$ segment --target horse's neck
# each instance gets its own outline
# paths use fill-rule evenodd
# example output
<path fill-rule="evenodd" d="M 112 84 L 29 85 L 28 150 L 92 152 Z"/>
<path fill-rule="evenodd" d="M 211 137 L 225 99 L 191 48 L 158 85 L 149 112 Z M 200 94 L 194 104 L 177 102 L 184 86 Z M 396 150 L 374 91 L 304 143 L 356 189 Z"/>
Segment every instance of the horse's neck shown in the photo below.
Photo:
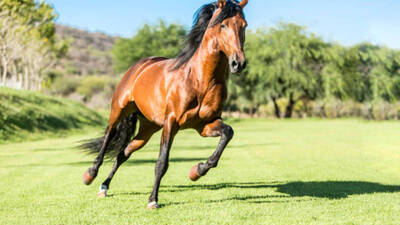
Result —
<path fill-rule="evenodd" d="M 195 71 L 194 75 L 197 80 L 202 87 L 207 89 L 209 85 L 212 85 L 216 83 L 221 83 L 225 82 L 228 76 L 228 60 L 225 55 L 218 50 L 210 43 L 212 40 L 207 41 L 207 39 L 205 39 L 193 57 L 191 61 L 192 71 Z"/>

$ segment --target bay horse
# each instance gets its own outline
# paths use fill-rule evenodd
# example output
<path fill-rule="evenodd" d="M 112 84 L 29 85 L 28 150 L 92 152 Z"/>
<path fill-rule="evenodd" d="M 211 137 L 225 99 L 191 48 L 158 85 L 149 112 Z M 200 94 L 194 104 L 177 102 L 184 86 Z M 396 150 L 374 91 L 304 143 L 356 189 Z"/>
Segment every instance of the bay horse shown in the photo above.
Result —
<path fill-rule="evenodd" d="M 196 12 L 192 29 L 188 35 L 185 47 L 176 58 L 151 57 L 140 60 L 128 70 L 117 86 L 112 98 L 111 111 L 107 128 L 104 137 L 91 140 L 81 146 L 91 152 L 98 154 L 94 161 L 94 165 L 83 174 L 83 182 L 88 185 L 96 178 L 99 168 L 102 164 L 105 154 L 116 156 L 116 160 L 108 177 L 100 186 L 99 197 L 105 197 L 111 181 L 119 166 L 127 160 L 131 154 L 144 146 L 155 132 L 162 129 L 159 157 L 155 167 L 155 179 L 153 189 L 149 198 L 147 209 L 159 208 L 158 201 L 158 193 L 161 180 L 168 168 L 169 154 L 174 137 L 180 129 L 193 128 L 203 137 L 221 137 L 215 152 L 205 162 L 195 165 L 190 171 L 189 176 L 191 180 L 195 181 L 206 174 L 210 169 L 216 166 L 226 146 L 233 136 L 234 132 L 230 126 L 223 123 L 221 116 L 223 106 L 227 96 L 227 81 L 229 73 L 240 73 L 246 66 L 246 60 L 243 48 L 247 23 L 244 17 L 243 10 L 249 0 L 218 0 L 220 1 L 204 5 Z M 137 120 L 139 120 L 138 133 L 134 136 Z"/>

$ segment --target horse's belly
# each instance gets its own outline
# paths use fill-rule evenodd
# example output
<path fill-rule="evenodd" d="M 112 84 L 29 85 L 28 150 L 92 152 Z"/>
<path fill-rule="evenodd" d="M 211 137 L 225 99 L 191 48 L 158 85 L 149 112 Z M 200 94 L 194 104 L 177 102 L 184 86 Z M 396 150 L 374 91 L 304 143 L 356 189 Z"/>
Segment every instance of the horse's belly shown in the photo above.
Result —
<path fill-rule="evenodd" d="M 136 81 L 133 88 L 133 98 L 137 106 L 142 114 L 150 121 L 160 126 L 164 125 L 163 124 L 166 104 L 165 103 L 165 90 L 163 90 L 162 79 L 158 72 L 157 68 L 153 68 L 146 71 L 141 74 Z"/>

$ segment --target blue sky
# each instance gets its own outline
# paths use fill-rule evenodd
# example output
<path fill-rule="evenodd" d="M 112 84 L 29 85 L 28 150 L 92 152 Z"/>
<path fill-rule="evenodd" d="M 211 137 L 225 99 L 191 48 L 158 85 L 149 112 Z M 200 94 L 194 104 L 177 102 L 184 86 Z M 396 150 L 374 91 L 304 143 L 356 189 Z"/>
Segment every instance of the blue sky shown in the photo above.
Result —
<path fill-rule="evenodd" d="M 342 44 L 349 45 L 365 41 L 400 49 L 400 0 L 273 0 L 250 0 L 245 10 L 250 29 L 272 26 L 280 21 L 293 22 L 307 27 L 309 31 L 316 33 L 328 41 L 337 41 Z M 63 24 L 95 31 L 101 31 L 109 34 L 127 37 L 132 36 L 143 23 L 155 23 L 159 19 L 163 19 L 169 22 L 178 22 L 190 28 L 193 13 L 203 4 L 211 2 L 206 0 L 147 0 L 143 1 L 137 0 L 45 0 L 53 5 L 59 15 L 58 22 Z"/>

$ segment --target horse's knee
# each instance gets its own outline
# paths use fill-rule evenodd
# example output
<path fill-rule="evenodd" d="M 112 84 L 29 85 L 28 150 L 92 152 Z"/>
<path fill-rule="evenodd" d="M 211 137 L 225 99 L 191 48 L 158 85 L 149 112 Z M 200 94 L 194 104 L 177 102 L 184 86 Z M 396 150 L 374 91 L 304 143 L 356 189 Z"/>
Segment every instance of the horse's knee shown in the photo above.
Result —
<path fill-rule="evenodd" d="M 234 131 L 231 126 L 227 125 L 223 128 L 222 133 L 223 137 L 224 137 L 228 140 L 232 139 L 234 135 Z"/>
<path fill-rule="evenodd" d="M 208 124 L 200 129 L 198 129 L 198 133 L 199 132 L 201 136 L 206 137 L 216 137 L 221 136 L 230 140 L 233 137 L 234 133 L 234 132 L 231 126 L 224 124 L 221 119 L 220 119 Z"/>

